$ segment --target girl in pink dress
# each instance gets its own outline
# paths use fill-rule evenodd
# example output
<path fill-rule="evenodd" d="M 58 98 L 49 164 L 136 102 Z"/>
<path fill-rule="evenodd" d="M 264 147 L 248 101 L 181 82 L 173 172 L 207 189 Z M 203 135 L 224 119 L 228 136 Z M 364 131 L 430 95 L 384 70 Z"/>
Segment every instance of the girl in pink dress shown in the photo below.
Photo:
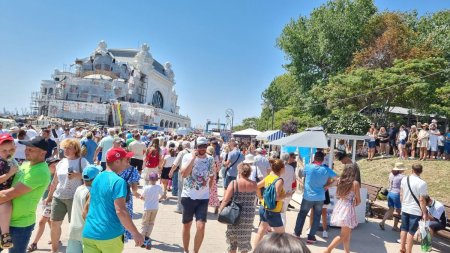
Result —
<path fill-rule="evenodd" d="M 358 223 L 356 218 L 355 207 L 360 204 L 360 185 L 356 180 L 357 168 L 352 164 L 346 164 L 341 176 L 338 181 L 336 195 L 339 199 L 336 204 L 331 217 L 331 225 L 341 227 L 341 235 L 336 236 L 324 252 L 325 253 L 329 253 L 337 246 L 341 243 L 343 243 L 345 253 L 350 253 L 350 241 L 352 229 L 356 227 Z"/>

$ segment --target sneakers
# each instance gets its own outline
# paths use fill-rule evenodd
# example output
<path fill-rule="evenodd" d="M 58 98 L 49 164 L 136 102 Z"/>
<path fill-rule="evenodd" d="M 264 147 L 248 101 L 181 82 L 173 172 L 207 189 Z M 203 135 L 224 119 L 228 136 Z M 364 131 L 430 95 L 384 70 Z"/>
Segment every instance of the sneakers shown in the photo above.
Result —
<path fill-rule="evenodd" d="M 146 248 L 144 249 L 150 250 L 151 248 L 151 239 L 149 237 L 145 237 L 145 241 L 144 242 L 142 246 L 141 244 L 141 248 Z"/>
<path fill-rule="evenodd" d="M 307 242 L 309 244 L 315 244 L 317 241 L 318 240 L 314 237 L 316 236 L 312 236 L 308 235 Z"/>
<path fill-rule="evenodd" d="M 328 234 L 326 230 L 325 229 L 322 233 L 322 238 L 328 238 Z"/>

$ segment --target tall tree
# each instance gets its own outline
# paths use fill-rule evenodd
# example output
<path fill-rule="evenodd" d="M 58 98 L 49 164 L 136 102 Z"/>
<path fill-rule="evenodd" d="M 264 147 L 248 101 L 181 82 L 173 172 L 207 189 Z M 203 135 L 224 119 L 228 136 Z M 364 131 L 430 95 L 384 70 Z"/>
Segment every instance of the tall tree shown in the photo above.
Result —
<path fill-rule="evenodd" d="M 287 69 L 294 74 L 302 90 L 306 91 L 310 89 L 317 80 L 327 80 L 329 76 L 342 71 L 350 65 L 352 61 L 353 53 L 360 49 L 360 45 L 358 41 L 361 36 L 364 27 L 370 18 L 377 10 L 372 0 L 337 0 L 335 1 L 330 1 L 313 11 L 310 17 L 301 17 L 297 20 L 293 20 L 286 25 L 277 41 L 277 45 L 285 52 L 287 59 L 291 62 L 286 65 Z"/>

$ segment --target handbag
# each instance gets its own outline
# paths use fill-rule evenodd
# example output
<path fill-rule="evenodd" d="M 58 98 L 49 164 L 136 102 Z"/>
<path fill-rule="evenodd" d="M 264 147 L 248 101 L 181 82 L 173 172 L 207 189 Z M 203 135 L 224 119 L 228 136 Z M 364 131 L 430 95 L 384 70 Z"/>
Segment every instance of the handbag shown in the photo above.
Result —
<path fill-rule="evenodd" d="M 218 216 L 218 221 L 225 224 L 232 225 L 237 225 L 239 222 L 241 214 L 242 207 L 241 204 L 236 202 L 236 198 L 238 195 L 238 186 L 234 180 L 233 183 L 233 196 L 231 202 L 226 206 L 221 211 Z M 234 187 L 236 184 L 236 190 Z"/>

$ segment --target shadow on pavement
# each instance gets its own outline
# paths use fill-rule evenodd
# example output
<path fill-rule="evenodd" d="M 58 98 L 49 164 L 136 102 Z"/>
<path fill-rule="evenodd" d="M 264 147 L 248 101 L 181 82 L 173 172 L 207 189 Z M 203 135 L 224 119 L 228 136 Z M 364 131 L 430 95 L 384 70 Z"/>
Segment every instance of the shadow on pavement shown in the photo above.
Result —
<path fill-rule="evenodd" d="M 183 248 L 180 245 L 176 244 L 168 244 L 161 242 L 157 240 L 152 240 L 152 243 L 156 242 L 159 244 L 156 244 L 152 245 L 152 248 L 160 250 L 164 252 L 183 252 Z"/>
<path fill-rule="evenodd" d="M 144 216 L 143 215 L 142 213 L 133 213 L 133 220 L 140 219 Z"/>

